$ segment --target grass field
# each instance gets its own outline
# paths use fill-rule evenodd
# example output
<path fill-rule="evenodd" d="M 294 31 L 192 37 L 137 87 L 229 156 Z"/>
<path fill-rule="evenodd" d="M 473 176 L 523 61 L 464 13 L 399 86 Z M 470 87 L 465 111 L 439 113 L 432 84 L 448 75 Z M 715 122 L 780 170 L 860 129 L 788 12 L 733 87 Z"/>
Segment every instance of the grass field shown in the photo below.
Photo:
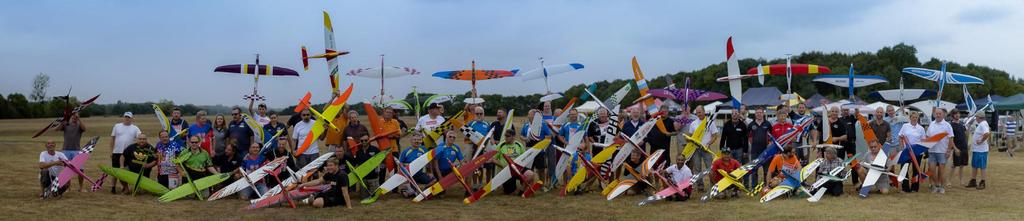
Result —
<path fill-rule="evenodd" d="M 646 196 L 623 196 L 608 202 L 596 192 L 581 196 L 558 197 L 554 192 L 541 193 L 530 199 L 495 194 L 469 206 L 463 205 L 460 187 L 443 198 L 415 204 L 392 193 L 374 205 L 355 205 L 353 209 L 336 208 L 322 209 L 301 206 L 297 209 L 275 208 L 252 211 L 240 210 L 248 203 L 237 199 L 226 199 L 213 202 L 203 202 L 185 199 L 169 203 L 160 203 L 151 195 L 132 196 L 111 194 L 108 186 L 101 192 L 77 192 L 77 181 L 72 181 L 72 189 L 60 199 L 41 200 L 37 197 L 39 192 L 37 161 L 46 140 L 61 141 L 59 133 L 51 132 L 37 139 L 29 137 L 52 119 L 23 119 L 19 120 L 0 120 L 0 145 L 4 152 L 0 158 L 0 192 L 4 198 L 0 208 L 4 220 L 40 220 L 44 219 L 97 220 L 101 219 L 132 220 L 152 219 L 163 220 L 295 220 L 348 219 L 355 220 L 444 219 L 467 220 L 672 220 L 690 219 L 703 220 L 771 220 L 797 218 L 802 220 L 817 219 L 860 220 L 962 220 L 969 219 L 992 220 L 1016 220 L 1024 215 L 1024 190 L 1021 184 L 1024 179 L 1024 161 L 1008 157 L 1005 153 L 994 152 L 990 157 L 988 189 L 977 190 L 954 186 L 944 195 L 928 193 L 873 195 L 865 200 L 852 195 L 825 198 L 819 203 L 809 203 L 802 199 L 778 199 L 768 204 L 759 204 L 756 199 L 746 197 L 702 204 L 694 200 L 683 202 L 661 202 L 640 208 L 635 204 Z M 88 129 L 83 138 L 83 145 L 89 137 L 100 136 L 101 140 L 86 167 L 88 175 L 99 177 L 98 165 L 109 165 L 109 136 L 111 128 L 120 118 L 91 118 L 83 119 Z M 154 133 L 159 129 L 154 116 L 139 115 L 136 122 L 145 133 Z M 852 192 L 852 187 L 847 186 L 846 193 Z M 405 122 L 416 122 L 410 118 Z"/>

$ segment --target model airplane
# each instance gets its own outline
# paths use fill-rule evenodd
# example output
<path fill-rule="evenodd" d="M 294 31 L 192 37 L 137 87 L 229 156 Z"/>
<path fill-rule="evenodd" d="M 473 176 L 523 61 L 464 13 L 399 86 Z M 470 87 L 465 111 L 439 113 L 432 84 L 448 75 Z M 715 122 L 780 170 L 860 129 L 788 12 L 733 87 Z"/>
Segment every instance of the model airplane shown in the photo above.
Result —
<path fill-rule="evenodd" d="M 880 149 L 871 163 L 861 162 L 861 166 L 868 170 L 862 183 L 863 183 L 860 189 L 859 194 L 860 197 L 864 198 L 868 197 L 871 188 L 877 182 L 881 175 L 887 175 L 895 177 L 899 177 L 897 175 L 892 173 L 888 172 L 887 162 L 888 158 L 884 151 Z"/>
<path fill-rule="evenodd" d="M 335 152 L 328 152 L 323 154 L 306 165 L 297 171 L 290 171 L 286 164 L 283 168 L 288 170 L 292 176 L 279 183 L 282 185 L 274 187 L 263 194 L 263 198 L 256 199 L 249 202 L 252 204 L 256 204 L 262 201 L 267 199 L 271 196 L 275 195 L 279 193 L 283 190 L 282 187 L 287 187 L 297 182 L 302 178 L 307 176 L 321 166 L 325 162 L 333 156 Z"/>
<path fill-rule="evenodd" d="M 643 201 L 639 202 L 638 206 L 643 206 L 666 198 L 672 195 L 676 195 L 677 194 L 685 198 L 685 192 L 682 191 L 690 186 L 708 174 L 709 174 L 709 171 L 705 171 L 700 173 L 692 175 L 690 179 L 683 180 L 683 182 L 667 187 L 662 190 L 657 192 L 653 195 L 648 197 Z"/>
<path fill-rule="evenodd" d="M 514 76 L 518 71 L 518 69 L 513 69 L 509 71 L 503 70 L 479 70 L 475 69 L 475 61 L 472 61 L 470 70 L 443 71 L 434 73 L 432 76 L 444 79 L 471 81 L 472 90 L 471 91 L 471 97 L 466 99 L 466 103 L 475 104 L 483 103 L 483 99 L 478 97 L 476 86 L 476 81 L 488 80 Z"/>
<path fill-rule="evenodd" d="M 547 91 L 545 96 L 541 97 L 540 101 L 545 102 L 557 99 L 563 96 L 559 93 L 551 93 L 550 86 L 548 83 L 549 76 L 555 75 L 572 71 L 583 69 L 584 65 L 577 63 L 561 64 L 559 65 L 545 66 L 543 58 L 540 58 L 541 68 L 532 70 L 519 74 L 523 81 L 534 80 L 534 79 L 543 78 L 544 80 Z"/>
<path fill-rule="evenodd" d="M 784 96 L 785 100 L 793 99 L 795 97 L 792 92 L 791 81 L 792 83 L 792 75 L 797 74 L 816 74 L 831 73 L 831 71 L 828 67 L 811 64 L 791 64 L 791 57 L 787 57 L 786 64 L 775 64 L 764 66 L 759 66 L 755 68 L 748 69 L 747 74 L 758 74 L 779 75 L 786 76 L 787 80 L 787 92 Z"/>
<path fill-rule="evenodd" d="M 63 116 L 55 120 L 38 132 L 31 137 L 35 138 L 41 135 L 51 128 L 55 128 L 61 126 L 71 118 L 71 116 L 76 114 L 83 110 L 94 102 L 100 95 L 97 95 L 83 102 L 78 106 L 72 109 L 70 103 L 70 90 L 66 99 L 66 103 L 64 112 Z"/>
<path fill-rule="evenodd" d="M 258 94 L 258 83 L 260 75 L 271 76 L 299 76 L 298 72 L 287 68 L 268 65 L 261 65 L 259 59 L 259 54 L 256 54 L 256 64 L 236 64 L 219 66 L 214 69 L 214 72 L 249 74 L 253 75 L 254 84 L 253 86 L 253 94 L 243 96 L 243 100 L 256 101 L 262 101 L 266 99 L 264 96 Z"/>
<path fill-rule="evenodd" d="M 734 106 L 738 106 L 742 101 L 742 85 L 741 80 L 752 77 L 757 77 L 760 84 L 764 85 L 764 74 L 759 66 L 756 74 L 745 74 L 741 75 L 737 59 L 734 52 L 735 52 L 731 35 L 727 41 L 727 45 L 726 49 L 727 55 L 727 76 L 716 79 L 717 82 L 729 82 L 730 94 L 734 101 Z"/>
<path fill-rule="evenodd" d="M 717 196 L 721 192 L 733 186 L 741 191 L 748 193 L 752 193 L 752 190 L 748 190 L 742 183 L 742 178 L 751 170 L 760 165 L 761 159 L 757 158 L 742 166 L 730 172 L 726 172 L 723 170 L 712 171 L 719 174 L 723 177 L 713 186 L 712 186 L 709 192 L 700 198 L 701 202 L 706 202 L 713 197 Z"/>
<path fill-rule="evenodd" d="M 859 75 L 855 74 L 853 63 L 850 66 L 848 75 L 821 75 L 814 77 L 812 81 L 817 82 L 821 82 L 831 84 L 840 87 L 846 87 L 848 90 L 848 95 L 851 99 L 855 99 L 854 92 L 854 88 L 869 86 L 875 84 L 889 82 L 884 77 L 875 75 Z"/>
<path fill-rule="evenodd" d="M 384 64 L 384 55 L 381 55 L 380 67 L 363 68 L 351 70 L 345 75 L 379 79 L 380 79 L 381 85 L 381 91 L 379 97 L 376 99 L 379 105 L 383 105 L 385 100 L 385 94 L 384 83 L 386 78 L 394 78 L 420 74 L 420 72 L 414 68 L 389 66 L 385 67 Z"/>
<path fill-rule="evenodd" d="M 101 187 L 102 183 L 95 180 L 86 175 L 82 170 L 86 161 L 90 158 L 91 153 L 94 149 L 100 137 L 94 137 L 84 146 L 79 154 L 69 161 L 64 161 L 64 168 L 54 179 L 49 190 L 49 195 L 56 195 L 60 189 L 66 186 L 74 175 L 81 177 L 90 183 L 93 184 L 91 190 L 95 191 Z"/>
<path fill-rule="evenodd" d="M 408 110 L 413 110 L 417 120 L 420 116 L 421 110 L 431 104 L 436 103 L 441 103 L 450 101 L 453 99 L 453 95 L 445 94 L 436 94 L 431 96 L 424 100 L 424 102 L 420 103 L 420 98 L 415 86 L 413 86 L 412 91 L 414 101 L 413 105 L 403 99 L 388 101 L 382 105 L 397 109 Z"/>
<path fill-rule="evenodd" d="M 337 57 L 349 54 L 349 51 L 341 51 L 337 50 L 334 37 L 333 27 L 328 13 L 324 10 L 323 14 L 324 20 L 324 29 L 325 53 L 311 56 L 308 56 L 305 46 L 301 46 L 301 52 L 304 69 L 308 71 L 309 62 L 308 61 L 309 58 L 322 58 L 326 60 L 328 69 L 330 72 L 330 82 L 332 86 L 332 92 L 339 93 L 339 81 L 340 75 L 338 75 L 339 72 L 338 61 Z"/>
<path fill-rule="evenodd" d="M 470 204 L 479 200 L 491 192 L 501 187 L 504 183 L 513 178 L 513 176 L 520 179 L 523 185 L 528 187 L 521 197 L 529 197 L 541 185 L 540 180 L 530 184 L 524 174 L 526 170 L 523 165 L 528 166 L 532 164 L 536 156 L 550 144 L 551 140 L 548 138 L 537 143 L 532 147 L 521 154 L 514 159 L 510 159 L 508 155 L 502 154 L 508 164 L 505 168 L 501 169 L 496 175 L 481 188 L 468 197 L 464 198 L 463 203 Z"/>
<path fill-rule="evenodd" d="M 947 63 L 943 62 L 940 70 L 934 70 L 922 68 L 904 68 L 901 72 L 922 78 L 928 80 L 938 82 L 938 87 L 935 106 L 938 107 L 942 97 L 942 94 L 945 84 L 984 84 L 984 80 L 973 76 L 951 72 L 947 72 Z"/>
<path fill-rule="evenodd" d="M 805 187 L 804 181 L 809 177 L 814 174 L 818 167 L 823 161 L 822 157 L 815 160 L 809 163 L 802 168 L 799 174 L 792 174 L 786 171 L 781 171 L 785 177 L 778 185 L 763 195 L 760 199 L 760 203 L 766 203 L 778 197 L 788 193 L 796 189 L 799 189 L 809 195 L 812 193 Z"/>
<path fill-rule="evenodd" d="M 400 174 L 396 173 L 384 181 L 374 192 L 372 196 L 361 201 L 362 204 L 371 204 L 377 201 L 381 197 L 400 185 L 407 182 L 411 185 L 418 186 L 415 188 L 419 189 L 418 185 L 410 178 L 421 172 L 434 158 L 439 150 L 439 148 L 433 148 L 417 158 L 407 165 L 401 166 L 399 170 L 404 171 Z M 418 190 L 418 194 L 422 194 L 422 190 Z"/>
<path fill-rule="evenodd" d="M 827 192 L 828 188 L 822 186 L 827 182 L 832 181 L 839 181 L 841 182 L 847 180 L 854 171 L 848 170 L 854 161 L 859 157 L 861 153 L 858 153 L 853 156 L 846 159 L 842 165 L 842 166 L 834 168 L 826 173 L 818 173 L 817 179 L 815 181 L 811 186 L 811 190 L 818 189 L 806 201 L 813 202 L 818 202 L 826 192 Z"/>
<path fill-rule="evenodd" d="M 648 92 L 648 85 L 646 80 L 642 72 L 635 56 L 631 60 L 632 65 L 635 83 L 639 92 L 641 97 L 647 96 Z M 653 103 L 654 105 L 654 100 L 647 99 L 643 101 L 642 107 L 650 113 L 657 112 L 658 108 L 656 107 L 652 108 Z"/>
<path fill-rule="evenodd" d="M 268 174 L 266 170 L 275 168 L 286 161 L 287 157 L 280 157 L 271 161 L 257 169 L 252 171 L 246 175 L 244 179 L 239 179 L 215 192 L 206 200 L 213 201 L 233 194 L 250 187 L 261 199 L 263 195 L 256 189 L 252 187 L 255 182 L 258 182 L 264 178 Z"/>
<path fill-rule="evenodd" d="M 553 175 L 550 180 L 552 185 L 558 184 L 559 176 L 564 175 L 567 168 L 572 160 L 572 158 L 578 156 L 577 151 L 582 144 L 585 137 L 588 129 L 590 125 L 590 119 L 582 121 L 585 123 L 582 128 L 575 133 L 570 136 L 565 145 L 564 152 L 559 159 L 555 165 L 555 173 L 551 174 Z M 568 112 L 567 110 L 562 113 Z"/>
<path fill-rule="evenodd" d="M 308 109 L 312 114 L 318 118 L 314 124 L 306 138 L 295 152 L 294 155 L 298 156 L 305 152 L 310 146 L 314 140 L 319 138 L 322 133 L 329 127 L 335 130 L 339 130 L 339 128 L 331 122 L 339 113 L 352 92 L 353 86 L 351 83 L 350 86 L 339 96 L 332 101 L 329 105 L 325 107 L 323 112 L 317 112 L 309 102 L 311 95 L 309 92 L 302 98 L 293 111 L 297 113 L 301 112 L 304 109 Z"/>
<path fill-rule="evenodd" d="M 440 193 L 450 186 L 457 182 L 461 183 L 465 186 L 465 181 L 460 174 L 471 174 L 484 164 L 488 160 L 492 158 L 498 152 L 495 150 L 490 150 L 477 157 L 472 159 L 470 162 L 463 165 L 458 168 L 431 185 L 429 189 L 418 195 L 413 200 L 413 202 L 420 202 L 428 197 L 436 195 Z M 466 188 L 467 193 L 472 193 L 470 188 Z"/>

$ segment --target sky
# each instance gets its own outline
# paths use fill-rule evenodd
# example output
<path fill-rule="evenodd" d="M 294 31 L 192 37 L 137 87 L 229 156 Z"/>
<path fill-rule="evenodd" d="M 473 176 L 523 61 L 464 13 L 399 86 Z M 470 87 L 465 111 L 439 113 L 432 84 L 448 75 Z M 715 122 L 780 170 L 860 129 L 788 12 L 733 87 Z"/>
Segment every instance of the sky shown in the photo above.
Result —
<path fill-rule="evenodd" d="M 430 77 L 436 71 L 468 69 L 474 59 L 479 69 L 518 69 L 525 71 L 541 67 L 538 58 L 543 57 L 546 64 L 583 63 L 584 69 L 550 77 L 551 90 L 560 91 L 573 85 L 604 80 L 632 78 L 630 58 L 636 56 L 647 77 L 697 69 L 725 61 L 725 40 L 732 35 L 738 58 L 776 58 L 807 51 L 870 52 L 902 42 L 917 47 L 919 60 L 938 59 L 983 65 L 1005 70 L 1017 78 L 1024 77 L 1024 42 L 1019 40 L 1024 34 L 1024 1 L 747 1 L 552 1 L 534 0 L 512 1 L 270 1 L 53 1 L 43 0 L 7 2 L 0 12 L 0 94 L 30 93 L 33 77 L 42 72 L 52 77 L 47 96 L 63 94 L 72 86 L 74 96 L 85 97 L 103 93 L 97 103 L 158 101 L 162 99 L 202 105 L 244 105 L 243 95 L 252 93 L 252 76 L 212 72 L 214 66 L 254 62 L 254 54 L 261 53 L 261 63 L 294 69 L 302 76 L 261 78 L 259 87 L 272 109 L 293 105 L 308 91 L 313 93 L 313 100 L 328 100 L 330 86 L 324 60 L 310 60 L 310 70 L 303 72 L 299 47 L 304 45 L 315 52 L 324 50 L 322 11 L 330 12 L 339 50 L 352 52 L 340 58 L 341 73 L 352 69 L 379 66 L 382 53 L 386 65 L 417 68 L 423 74 L 385 80 L 386 93 L 400 99 L 415 86 L 418 91 L 434 93 L 466 93 L 471 83 Z M 518 95 L 546 92 L 543 80 L 522 81 L 516 77 L 478 82 L 479 93 Z M 342 76 L 342 84 L 356 84 L 350 103 L 369 100 L 380 93 L 380 79 Z"/>

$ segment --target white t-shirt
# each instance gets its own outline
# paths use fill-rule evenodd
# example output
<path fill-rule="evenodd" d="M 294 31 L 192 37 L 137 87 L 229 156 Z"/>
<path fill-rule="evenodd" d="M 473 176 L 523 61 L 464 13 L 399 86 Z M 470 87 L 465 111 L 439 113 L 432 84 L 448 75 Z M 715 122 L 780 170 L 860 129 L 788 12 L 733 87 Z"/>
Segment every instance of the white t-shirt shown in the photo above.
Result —
<path fill-rule="evenodd" d="M 49 151 L 42 151 L 39 156 L 39 163 L 49 163 L 62 160 L 68 160 L 66 156 L 64 155 L 62 151 L 55 151 L 55 154 L 52 155 L 47 152 Z M 49 168 L 48 168 L 50 175 L 55 176 L 59 174 L 64 167 L 62 166 L 54 166 Z"/>
<path fill-rule="evenodd" d="M 909 144 L 915 144 L 919 142 L 923 137 L 925 133 L 925 129 L 919 124 L 915 125 L 911 125 L 910 123 L 905 123 L 900 129 L 899 136 L 906 137 Z"/>
<path fill-rule="evenodd" d="M 989 147 L 987 139 L 979 144 L 975 144 L 981 139 L 983 139 L 983 135 L 990 132 L 990 128 L 987 121 L 980 121 L 977 125 L 972 135 L 972 141 L 970 144 L 972 147 L 972 152 L 989 152 Z"/>
<path fill-rule="evenodd" d="M 684 164 L 680 169 L 678 165 L 673 165 L 666 169 L 667 170 L 665 171 L 670 173 L 672 177 L 672 179 L 677 185 L 687 179 L 690 179 L 692 176 L 692 172 L 689 167 Z"/>
<path fill-rule="evenodd" d="M 416 130 L 420 130 L 420 129 L 428 131 L 432 130 L 439 126 L 443 123 L 445 122 L 445 118 L 439 115 L 435 117 L 437 118 L 432 119 L 431 120 L 430 115 L 424 115 L 418 119 L 418 121 L 416 125 Z"/>
<path fill-rule="evenodd" d="M 293 126 L 292 137 L 297 139 L 297 146 L 301 146 L 305 140 L 307 136 L 311 135 L 311 131 L 315 123 L 315 120 L 309 120 L 308 122 L 300 121 Z M 310 145 L 302 154 L 318 154 L 319 152 L 318 139 L 314 138 Z"/>
<path fill-rule="evenodd" d="M 134 124 L 130 125 L 125 125 L 122 123 L 118 123 L 113 126 L 111 136 L 115 138 L 114 143 L 114 149 L 112 153 L 117 154 L 121 154 L 127 146 L 135 142 L 137 135 L 142 133 L 140 129 Z"/>
<path fill-rule="evenodd" d="M 257 113 L 256 112 L 253 116 L 254 119 L 262 126 L 270 123 L 270 118 L 267 116 L 261 115 Z"/>
<path fill-rule="evenodd" d="M 926 130 L 926 137 L 930 137 L 937 134 L 945 132 L 948 134 L 947 136 L 937 142 L 936 145 L 932 146 L 929 150 L 930 153 L 936 153 L 945 154 L 949 146 L 950 139 L 954 136 L 951 126 L 948 122 L 944 121 L 939 122 L 933 121 L 928 125 L 930 126 Z"/>
<path fill-rule="evenodd" d="M 715 126 L 713 121 L 709 120 L 707 127 L 704 131 L 703 137 L 699 138 L 702 142 L 706 144 L 710 142 L 712 135 L 719 133 L 719 129 Z M 695 118 L 688 126 L 687 130 L 688 134 L 693 134 L 698 128 L 700 124 L 701 120 Z"/>

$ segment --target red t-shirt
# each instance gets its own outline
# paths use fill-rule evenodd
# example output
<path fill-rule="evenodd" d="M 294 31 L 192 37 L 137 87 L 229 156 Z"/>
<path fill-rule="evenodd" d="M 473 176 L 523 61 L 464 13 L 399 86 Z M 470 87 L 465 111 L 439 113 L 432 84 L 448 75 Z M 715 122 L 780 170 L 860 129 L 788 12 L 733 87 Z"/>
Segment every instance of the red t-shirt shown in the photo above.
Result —
<path fill-rule="evenodd" d="M 772 136 L 773 136 L 777 139 L 787 132 L 789 129 L 794 128 L 792 124 L 788 122 L 784 123 L 777 123 L 772 126 Z"/>
<path fill-rule="evenodd" d="M 720 158 L 716 160 L 712 163 L 711 180 L 713 182 L 717 182 L 722 179 L 722 175 L 718 171 L 719 169 L 723 170 L 728 173 L 733 171 L 741 166 L 739 162 L 734 159 L 729 159 L 729 161 L 725 161 L 725 160 Z"/>

